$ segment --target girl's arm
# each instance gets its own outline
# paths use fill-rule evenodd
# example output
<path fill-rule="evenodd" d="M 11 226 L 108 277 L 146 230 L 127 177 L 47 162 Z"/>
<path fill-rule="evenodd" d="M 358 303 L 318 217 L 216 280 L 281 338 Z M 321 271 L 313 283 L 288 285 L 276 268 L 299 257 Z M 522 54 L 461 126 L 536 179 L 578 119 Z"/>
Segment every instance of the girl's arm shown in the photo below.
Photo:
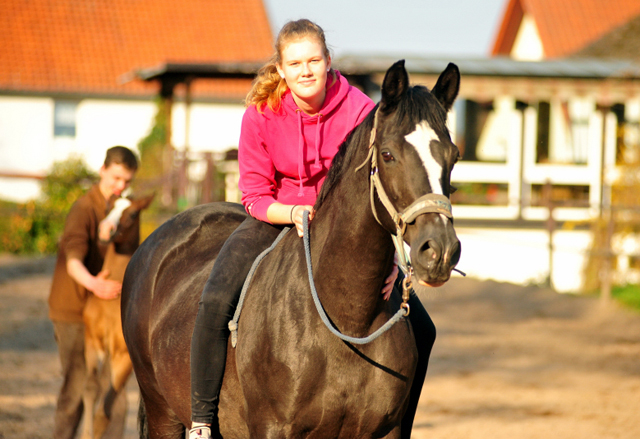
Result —
<path fill-rule="evenodd" d="M 306 209 L 310 212 L 309 221 L 311 221 L 315 213 L 312 205 L 287 205 L 276 202 L 267 207 L 267 219 L 273 224 L 294 224 L 300 237 L 303 237 L 303 213 Z"/>

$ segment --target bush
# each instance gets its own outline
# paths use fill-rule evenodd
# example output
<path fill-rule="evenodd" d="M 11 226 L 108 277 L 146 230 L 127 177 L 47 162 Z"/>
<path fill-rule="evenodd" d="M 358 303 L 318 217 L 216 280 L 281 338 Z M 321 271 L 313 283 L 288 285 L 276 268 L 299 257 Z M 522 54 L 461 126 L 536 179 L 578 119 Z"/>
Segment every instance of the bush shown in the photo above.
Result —
<path fill-rule="evenodd" d="M 42 193 L 40 199 L 30 201 L 23 205 L 18 205 L 14 212 L 10 215 L 8 223 L 0 231 L 0 250 L 21 254 L 49 254 L 57 252 L 57 243 L 63 231 L 65 218 L 72 205 L 97 179 L 97 175 L 88 168 L 82 159 L 74 157 L 64 161 L 55 163 L 49 173 L 42 182 Z"/>
<path fill-rule="evenodd" d="M 617 286 L 612 289 L 612 296 L 619 302 L 628 307 L 637 311 L 640 311 L 640 285 L 629 284 L 624 286 Z"/>

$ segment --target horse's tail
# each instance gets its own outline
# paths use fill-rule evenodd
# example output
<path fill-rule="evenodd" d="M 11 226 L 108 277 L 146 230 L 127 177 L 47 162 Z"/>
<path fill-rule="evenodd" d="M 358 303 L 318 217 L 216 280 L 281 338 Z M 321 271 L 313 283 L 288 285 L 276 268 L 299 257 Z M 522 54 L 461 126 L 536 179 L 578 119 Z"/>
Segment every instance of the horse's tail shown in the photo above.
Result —
<path fill-rule="evenodd" d="M 148 423 L 144 401 L 144 400 L 141 396 L 139 400 L 138 417 L 138 430 L 140 439 L 149 439 L 149 434 Z"/>

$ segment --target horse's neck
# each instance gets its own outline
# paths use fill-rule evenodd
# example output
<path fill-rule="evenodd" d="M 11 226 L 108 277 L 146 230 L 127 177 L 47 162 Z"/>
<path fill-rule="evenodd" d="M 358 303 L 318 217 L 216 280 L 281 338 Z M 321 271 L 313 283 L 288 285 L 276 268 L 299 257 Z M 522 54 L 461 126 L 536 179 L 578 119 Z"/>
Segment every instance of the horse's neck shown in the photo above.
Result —
<path fill-rule="evenodd" d="M 122 282 L 125 270 L 133 254 L 139 245 L 139 222 L 135 221 L 132 227 L 127 230 L 115 241 L 110 243 L 107 249 L 103 265 L 103 270 L 108 269 L 110 273 L 109 279 L 117 280 Z"/>
<path fill-rule="evenodd" d="M 355 167 L 351 166 L 344 173 L 342 179 L 325 199 L 314 220 L 311 246 L 314 276 L 320 298 L 326 310 L 336 324 L 347 331 L 368 332 L 372 322 L 381 310 L 381 288 L 390 268 L 393 255 L 393 247 L 389 233 L 378 224 L 372 214 L 369 198 L 369 185 L 367 168 L 354 172 Z M 359 164 L 364 157 L 353 159 Z"/>
<path fill-rule="evenodd" d="M 108 279 L 116 280 L 122 282 L 127 264 L 131 258 L 131 254 L 121 254 L 116 251 L 116 247 L 114 243 L 110 243 L 107 249 L 102 269 L 109 271 Z"/>
<path fill-rule="evenodd" d="M 116 253 L 123 255 L 127 255 L 131 257 L 139 245 L 139 220 L 136 220 L 131 227 L 127 230 L 123 231 L 121 236 L 114 242 L 114 249 Z"/>

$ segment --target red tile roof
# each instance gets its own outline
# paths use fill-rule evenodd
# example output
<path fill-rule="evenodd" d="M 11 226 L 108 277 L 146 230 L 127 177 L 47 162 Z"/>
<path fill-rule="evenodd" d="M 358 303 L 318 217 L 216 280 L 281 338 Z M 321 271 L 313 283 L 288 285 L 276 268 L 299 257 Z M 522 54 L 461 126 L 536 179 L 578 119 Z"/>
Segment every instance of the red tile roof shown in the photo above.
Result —
<path fill-rule="evenodd" d="M 534 19 L 543 45 L 545 58 L 555 58 L 569 55 L 585 47 L 613 29 L 625 23 L 640 13 L 640 0 L 508 0 L 499 31 L 495 40 L 491 55 L 509 55 L 516 37 L 518 29 L 524 13 L 528 14 Z"/>
<path fill-rule="evenodd" d="M 637 16 L 623 25 L 616 28 L 604 36 L 575 54 L 576 57 L 602 58 L 609 59 L 619 59 L 640 60 L 640 15 Z"/>
<path fill-rule="evenodd" d="M 272 53 L 272 35 L 264 6 L 261 0 L 28 0 L 0 0 L 0 91 L 113 95 L 151 95 L 157 93 L 158 86 L 137 81 L 122 83 L 127 74 L 138 68 L 154 66 L 166 62 L 263 61 Z M 239 95 L 247 92 L 248 81 L 209 81 L 209 86 L 193 88 L 221 94 Z"/>

